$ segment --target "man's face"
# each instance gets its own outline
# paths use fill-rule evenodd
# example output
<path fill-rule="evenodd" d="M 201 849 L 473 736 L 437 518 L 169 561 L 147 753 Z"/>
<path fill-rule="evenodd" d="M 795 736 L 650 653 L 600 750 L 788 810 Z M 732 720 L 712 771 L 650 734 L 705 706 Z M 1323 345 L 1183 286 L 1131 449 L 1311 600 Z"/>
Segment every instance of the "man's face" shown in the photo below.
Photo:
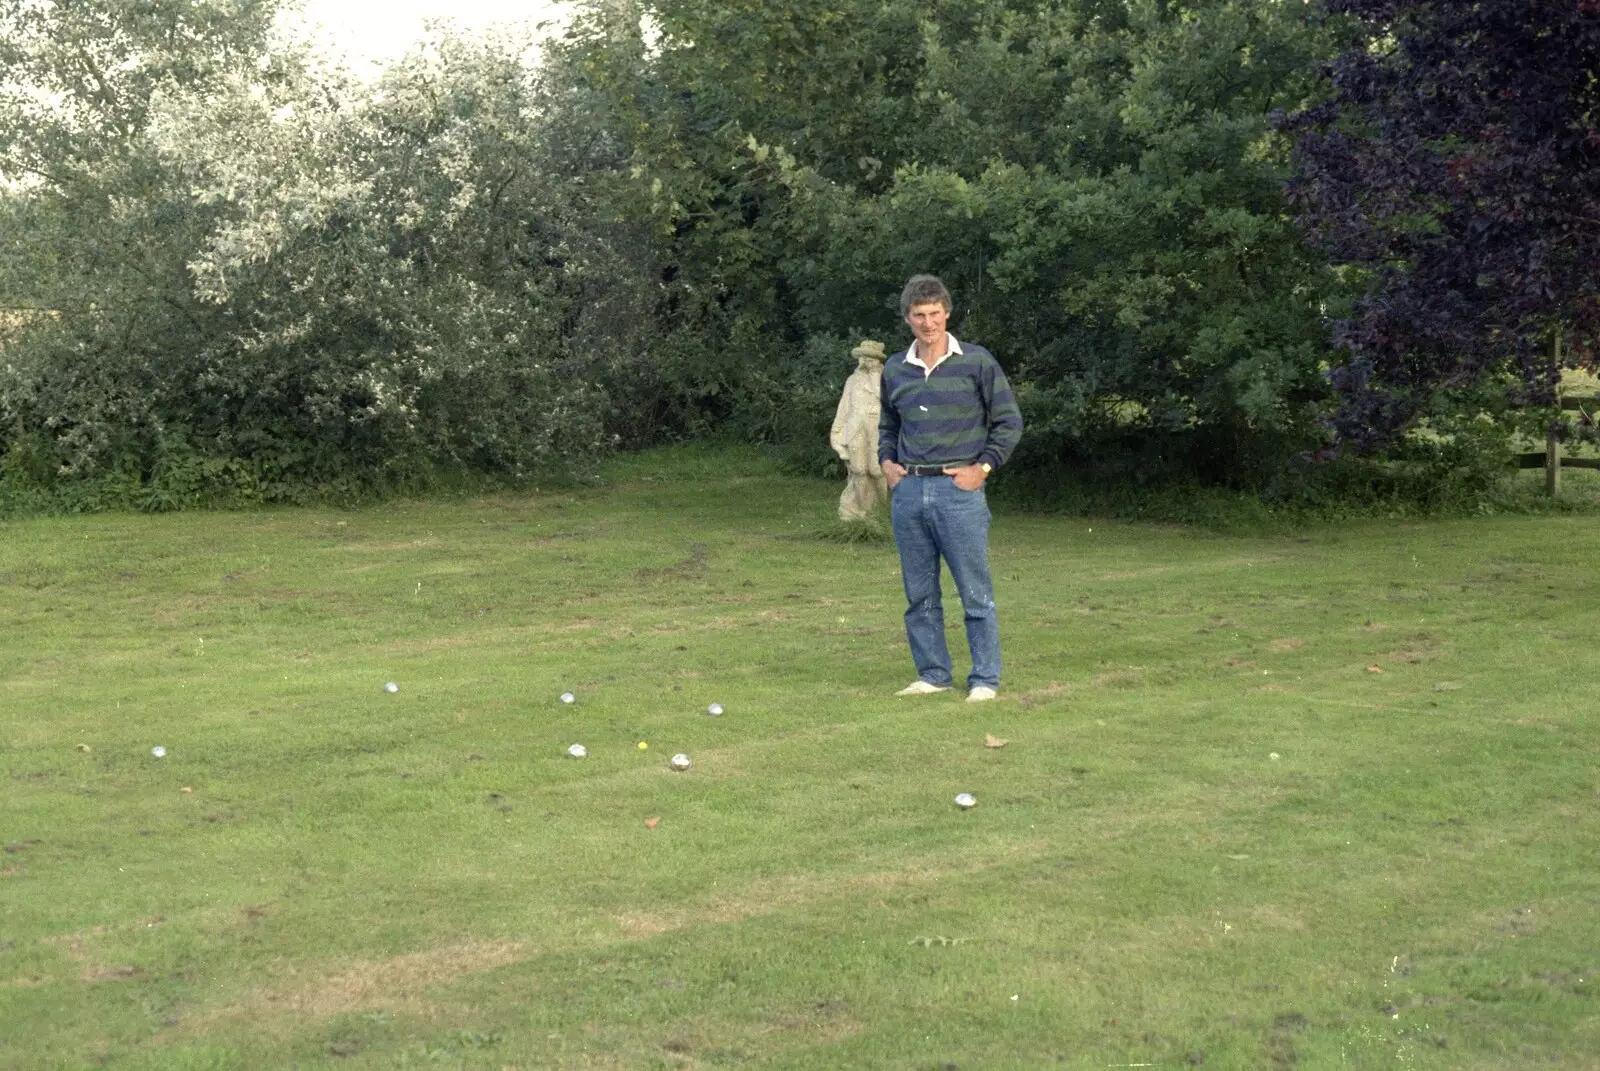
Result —
<path fill-rule="evenodd" d="M 918 342 L 935 353 L 942 352 L 948 317 L 948 312 L 940 301 L 912 305 L 907 315 L 906 320 Z"/>

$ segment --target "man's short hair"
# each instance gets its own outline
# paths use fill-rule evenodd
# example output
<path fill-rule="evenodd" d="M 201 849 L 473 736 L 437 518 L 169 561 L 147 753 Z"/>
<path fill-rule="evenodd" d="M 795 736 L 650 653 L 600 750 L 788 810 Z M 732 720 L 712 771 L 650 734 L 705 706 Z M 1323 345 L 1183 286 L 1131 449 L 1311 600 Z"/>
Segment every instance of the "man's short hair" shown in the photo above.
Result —
<path fill-rule="evenodd" d="M 949 291 L 938 277 L 930 274 L 920 274 L 912 276 L 903 289 L 900 300 L 900 309 L 902 318 L 908 316 L 912 307 L 920 304 L 938 303 L 943 306 L 947 314 L 952 311 L 953 305 Z"/>

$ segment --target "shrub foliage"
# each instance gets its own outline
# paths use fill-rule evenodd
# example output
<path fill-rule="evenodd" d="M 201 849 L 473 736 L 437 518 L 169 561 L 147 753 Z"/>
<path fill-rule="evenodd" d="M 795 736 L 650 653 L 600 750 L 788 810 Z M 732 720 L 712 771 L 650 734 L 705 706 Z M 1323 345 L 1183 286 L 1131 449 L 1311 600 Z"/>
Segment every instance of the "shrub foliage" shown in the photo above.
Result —
<path fill-rule="evenodd" d="M 1326 390 L 1323 306 L 1340 288 L 1323 258 L 1305 247 L 1282 194 L 1289 145 L 1268 123 L 1271 112 L 1315 99 L 1317 63 L 1343 43 L 1337 27 L 1294 6 L 1260 0 L 1162 4 L 956 2 L 935 4 L 667 3 L 651 4 L 642 22 L 610 5 L 593 13 L 563 47 L 570 63 L 605 104 L 604 119 L 634 159 L 633 192 L 662 246 L 662 322 L 694 339 L 695 362 L 677 369 L 689 400 L 764 434 L 766 415 L 820 377 L 834 388 L 848 370 L 842 348 L 820 367 L 813 341 L 833 336 L 904 339 L 893 299 L 909 273 L 937 271 L 957 294 L 955 328 L 989 344 L 1022 388 L 1030 431 L 1019 463 L 1048 467 L 1086 460 L 1188 468 L 1217 479 L 1246 478 L 1315 438 Z"/>
<path fill-rule="evenodd" d="M 1513 380 L 1523 401 L 1551 404 L 1563 363 L 1593 363 L 1593 341 L 1600 336 L 1600 88 L 1600 5 L 1586 0 L 1531 4 L 1523 0 L 1481 0 L 1462 4 L 1359 0 L 1328 0 L 1330 10 L 1361 20 L 1385 45 L 1345 51 L 1330 68 L 1333 95 L 1284 125 L 1299 134 L 1292 196 L 1333 259 L 1370 284 L 1365 295 L 1338 325 L 1337 338 L 1348 354 L 1332 376 L 1341 402 L 1335 425 L 1341 440 L 1365 451 L 1382 446 L 1446 395 Z"/>
<path fill-rule="evenodd" d="M 841 5 L 808 0 L 595 0 L 530 64 L 525 38 L 463 39 L 445 31 L 368 84 L 272 33 L 277 0 L 0 0 L 0 309 L 0 497 L 81 507 L 276 500 L 474 479 L 534 483 L 581 477 L 610 448 L 716 435 L 781 445 L 807 470 L 828 471 L 825 431 L 857 338 L 904 342 L 894 298 L 908 274 L 937 271 L 956 292 L 955 330 L 990 345 L 1016 382 L 1030 430 L 1012 466 L 1045 485 L 1064 468 L 1132 483 L 1182 476 L 1280 493 L 1327 482 L 1297 459 L 1323 443 L 1330 408 L 1328 323 L 1369 280 L 1306 244 L 1284 192 L 1292 146 L 1273 114 L 1327 117 L 1320 64 L 1374 37 L 1373 27 L 1282 0 L 879 0 Z M 1402 446 L 1464 472 L 1459 452 L 1489 441 L 1479 407 L 1432 415 L 1432 439 Z M 1499 174 L 1482 144 L 1461 157 L 1463 175 Z M 1522 339 L 1531 320 L 1503 317 L 1480 326 Z"/>

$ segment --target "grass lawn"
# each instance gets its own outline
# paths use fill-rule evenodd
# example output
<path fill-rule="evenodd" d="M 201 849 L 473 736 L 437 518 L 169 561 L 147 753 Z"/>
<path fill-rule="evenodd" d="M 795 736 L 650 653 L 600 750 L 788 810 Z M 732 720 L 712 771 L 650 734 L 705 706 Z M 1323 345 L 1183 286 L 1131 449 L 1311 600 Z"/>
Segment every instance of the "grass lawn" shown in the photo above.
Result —
<path fill-rule="evenodd" d="M 1001 700 L 971 708 L 955 693 L 904 701 L 889 694 L 911 679 L 894 547 L 821 541 L 838 488 L 787 476 L 744 454 L 675 452 L 622 461 L 604 490 L 335 510 L 49 519 L 0 524 L 0 1066 L 26 1068 L 470 1067 L 475 1068 L 1600 1067 L 1600 576 L 1600 518 L 1578 516 L 1372 522 L 1255 539 L 1060 517 L 997 516 L 992 547 L 1007 662 Z"/>

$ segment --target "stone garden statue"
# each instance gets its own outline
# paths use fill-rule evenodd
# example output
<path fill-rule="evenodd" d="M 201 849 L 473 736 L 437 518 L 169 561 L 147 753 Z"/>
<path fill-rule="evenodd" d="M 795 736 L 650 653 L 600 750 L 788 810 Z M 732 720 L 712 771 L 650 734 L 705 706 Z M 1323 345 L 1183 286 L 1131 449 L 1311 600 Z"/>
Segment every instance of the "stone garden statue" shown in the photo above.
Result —
<path fill-rule="evenodd" d="M 839 503 L 839 518 L 846 521 L 870 518 L 887 495 L 885 479 L 877 457 L 881 377 L 885 356 L 883 343 L 864 340 L 851 351 L 858 365 L 846 382 L 830 433 L 830 445 L 848 468 L 848 481 Z"/>

